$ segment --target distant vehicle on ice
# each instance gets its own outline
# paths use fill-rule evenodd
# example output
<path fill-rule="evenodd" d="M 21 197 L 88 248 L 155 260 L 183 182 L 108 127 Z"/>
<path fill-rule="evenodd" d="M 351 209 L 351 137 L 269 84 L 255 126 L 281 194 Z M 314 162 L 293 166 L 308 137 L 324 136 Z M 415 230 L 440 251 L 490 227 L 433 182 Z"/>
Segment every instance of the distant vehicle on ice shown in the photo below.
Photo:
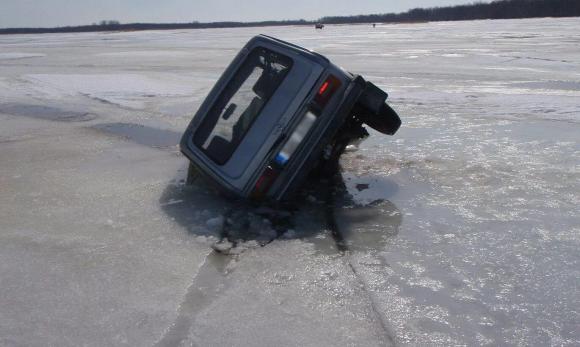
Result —
<path fill-rule="evenodd" d="M 316 23 L 315 25 L 315 29 L 322 29 L 324 28 L 324 24 L 320 23 Z"/>

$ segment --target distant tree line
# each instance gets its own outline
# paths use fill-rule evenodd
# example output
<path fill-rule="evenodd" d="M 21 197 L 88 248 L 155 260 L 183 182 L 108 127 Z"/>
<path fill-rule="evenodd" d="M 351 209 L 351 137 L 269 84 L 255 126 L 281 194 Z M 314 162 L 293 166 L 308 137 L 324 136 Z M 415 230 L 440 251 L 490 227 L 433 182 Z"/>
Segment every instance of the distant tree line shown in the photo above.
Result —
<path fill-rule="evenodd" d="M 345 16 L 323 17 L 319 21 L 326 24 L 367 23 L 381 22 L 385 23 L 406 22 L 443 21 L 487 19 L 501 19 L 547 17 L 571 17 L 580 16 L 580 0 L 502 0 L 489 3 L 477 3 L 462 5 L 444 7 L 426 8 L 416 8 L 403 13 L 395 14 L 381 14 L 350 16 Z"/>
<path fill-rule="evenodd" d="M 57 33 L 80 32 L 113 31 L 129 31 L 152 30 L 190 29 L 221 28 L 246 27 L 275 26 L 300 25 L 309 25 L 313 23 L 305 20 L 299 20 L 268 21 L 254 22 L 228 22 L 230 21 L 219 22 L 201 23 L 196 21 L 189 23 L 136 23 L 122 24 L 117 21 L 101 21 L 99 24 L 95 23 L 91 25 L 79 26 L 70 26 L 51 28 L 14 28 L 0 29 L 0 34 L 15 34 L 38 33 Z"/>
<path fill-rule="evenodd" d="M 115 20 L 106 20 L 86 26 L 72 26 L 52 28 L 16 28 L 0 29 L 0 34 L 41 33 L 83 32 L 106 31 L 124 31 L 147 30 L 218 28 L 302 25 L 312 25 L 316 23 L 335 24 L 370 23 L 390 23 L 463 20 L 490 19 L 528 18 L 539 17 L 573 17 L 580 16 L 580 0 L 499 0 L 489 3 L 475 3 L 464 5 L 428 8 L 417 8 L 401 13 L 376 14 L 366 15 L 324 17 L 316 21 L 295 20 L 249 22 L 219 22 L 201 23 L 196 21 L 189 23 L 172 23 L 168 24 L 152 23 L 137 23 L 123 24 Z"/>

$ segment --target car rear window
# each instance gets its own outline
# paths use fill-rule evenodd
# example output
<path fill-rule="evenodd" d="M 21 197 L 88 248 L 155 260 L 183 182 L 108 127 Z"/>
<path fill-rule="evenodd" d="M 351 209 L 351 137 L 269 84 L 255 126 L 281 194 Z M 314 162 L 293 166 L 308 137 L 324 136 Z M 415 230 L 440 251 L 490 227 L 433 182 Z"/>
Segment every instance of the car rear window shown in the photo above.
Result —
<path fill-rule="evenodd" d="M 194 143 L 208 155 L 212 160 L 221 165 L 225 164 L 230 158 L 250 128 L 252 124 L 287 75 L 292 65 L 292 60 L 288 57 L 265 48 L 259 47 L 253 49 L 229 82 L 204 119 L 194 136 Z"/>

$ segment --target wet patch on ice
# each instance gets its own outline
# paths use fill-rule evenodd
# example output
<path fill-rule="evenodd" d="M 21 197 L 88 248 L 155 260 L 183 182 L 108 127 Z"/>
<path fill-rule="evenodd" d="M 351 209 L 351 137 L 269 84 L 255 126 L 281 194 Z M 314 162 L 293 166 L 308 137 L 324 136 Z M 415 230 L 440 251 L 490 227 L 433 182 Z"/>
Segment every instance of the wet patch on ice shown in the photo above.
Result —
<path fill-rule="evenodd" d="M 122 137 L 142 145 L 157 148 L 165 148 L 174 147 L 178 145 L 181 137 L 181 133 L 172 130 L 155 128 L 144 125 L 132 123 L 106 123 L 94 125 L 92 128 L 106 133 Z"/>
<path fill-rule="evenodd" d="M 545 73 L 549 72 L 547 70 L 537 69 L 538 68 L 523 67 L 511 66 L 507 67 L 495 66 L 487 66 L 489 67 L 485 67 L 482 69 L 489 70 L 510 71 L 518 70 L 521 71 L 532 72 Z"/>
<path fill-rule="evenodd" d="M 46 54 L 32 53 L 28 53 L 10 52 L 6 52 L 4 53 L 0 53 L 0 60 L 15 60 L 31 58 L 42 57 L 46 56 Z"/>
<path fill-rule="evenodd" d="M 325 201 L 325 212 L 326 224 L 329 229 L 338 249 L 342 252 L 370 251 L 374 250 L 378 251 L 384 249 L 389 239 L 397 235 L 402 221 L 402 214 L 396 205 L 386 199 L 399 189 L 395 183 L 380 178 L 358 177 L 349 172 L 336 173 L 333 184 L 327 188 L 328 192 Z"/>
<path fill-rule="evenodd" d="M 392 181 L 390 181 L 380 176 L 359 176 L 349 172 L 345 172 L 343 175 L 346 188 L 354 203 L 361 206 L 370 205 L 377 202 L 384 201 L 397 192 L 398 186 Z"/>
<path fill-rule="evenodd" d="M 510 85 L 523 88 L 537 89 L 548 90 L 555 90 L 576 91 L 580 91 L 580 81 L 535 81 L 532 82 L 514 83 Z"/>
<path fill-rule="evenodd" d="M 332 217 L 335 222 L 336 234 L 340 234 L 340 239 L 336 242 L 341 242 L 344 250 L 355 251 L 381 251 L 386 247 L 390 239 L 398 235 L 401 224 L 403 220 L 403 216 L 395 204 L 387 200 L 382 201 L 375 201 L 372 205 L 362 206 L 354 206 L 350 208 L 334 208 Z"/>
<path fill-rule="evenodd" d="M 169 51 L 164 51 L 155 50 L 151 51 L 132 51 L 112 52 L 95 54 L 98 56 L 105 57 L 112 57 L 117 58 L 121 57 L 140 58 L 155 58 L 159 57 L 164 58 L 180 58 L 190 56 L 194 56 L 194 52 L 182 51 L 177 51 L 173 50 Z"/>
<path fill-rule="evenodd" d="M 531 39 L 541 37 L 540 35 L 536 34 L 520 34 L 522 35 L 510 34 L 506 33 L 506 34 L 499 35 L 498 38 L 507 39 L 514 39 L 518 40 L 525 39 Z"/>
<path fill-rule="evenodd" d="M 522 56 L 516 55 L 506 55 L 501 57 L 510 58 L 512 59 L 507 61 L 509 62 L 522 59 L 523 60 L 527 60 L 547 62 L 556 63 L 575 63 L 572 61 L 547 58 L 539 57 Z"/>
<path fill-rule="evenodd" d="M 10 115 L 27 117 L 46 120 L 65 122 L 84 122 L 96 119 L 98 117 L 91 113 L 87 112 L 68 110 L 66 110 L 54 107 L 41 105 L 14 103 L 4 103 L 0 105 L 0 113 L 4 113 Z"/>

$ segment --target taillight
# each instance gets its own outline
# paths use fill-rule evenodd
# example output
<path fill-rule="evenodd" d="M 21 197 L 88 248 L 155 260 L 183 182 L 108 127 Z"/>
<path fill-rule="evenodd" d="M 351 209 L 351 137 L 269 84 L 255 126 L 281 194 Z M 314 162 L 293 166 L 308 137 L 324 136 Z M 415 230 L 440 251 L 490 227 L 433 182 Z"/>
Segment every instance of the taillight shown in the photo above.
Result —
<path fill-rule="evenodd" d="M 277 177 L 278 177 L 279 171 L 271 166 L 267 166 L 262 174 L 256 182 L 254 189 L 252 193 L 252 197 L 256 198 L 260 198 L 264 197 L 267 192 Z"/>
<path fill-rule="evenodd" d="M 340 87 L 341 83 L 339 79 L 332 75 L 329 75 L 319 88 L 314 98 L 314 105 L 315 111 L 321 112 L 337 89 Z"/>
<path fill-rule="evenodd" d="M 324 93 L 327 89 L 330 83 L 328 82 L 330 81 L 325 81 L 319 90 L 318 94 L 321 95 L 325 94 Z"/>

